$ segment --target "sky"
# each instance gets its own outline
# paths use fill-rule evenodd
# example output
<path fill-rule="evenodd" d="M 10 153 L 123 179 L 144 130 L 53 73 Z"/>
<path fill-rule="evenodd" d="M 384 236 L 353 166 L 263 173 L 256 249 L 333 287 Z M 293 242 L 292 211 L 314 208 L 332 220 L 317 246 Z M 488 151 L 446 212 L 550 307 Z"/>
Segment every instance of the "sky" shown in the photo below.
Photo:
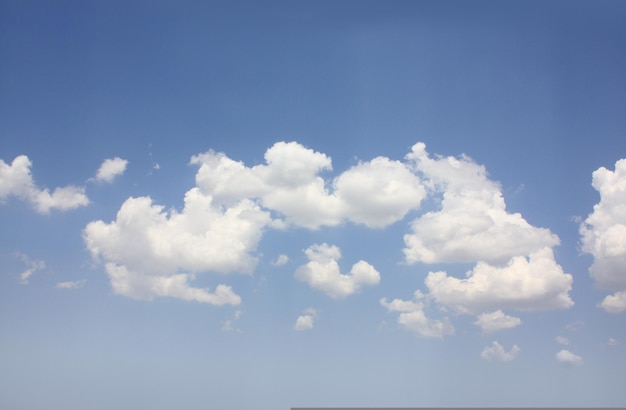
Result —
<path fill-rule="evenodd" d="M 267 1 L 4 1 L 0 7 L 0 407 L 10 409 L 287 409 L 291 407 L 548 406 L 626 406 L 626 346 L 626 3 L 618 1 Z"/>

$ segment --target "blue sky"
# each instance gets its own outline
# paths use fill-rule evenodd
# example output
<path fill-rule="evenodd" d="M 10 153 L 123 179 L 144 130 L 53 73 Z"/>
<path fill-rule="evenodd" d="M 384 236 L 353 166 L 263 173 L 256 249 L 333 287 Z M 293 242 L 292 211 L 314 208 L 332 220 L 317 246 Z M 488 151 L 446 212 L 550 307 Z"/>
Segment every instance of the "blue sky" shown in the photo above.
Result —
<path fill-rule="evenodd" d="M 148 2 L 2 1 L 0 15 L 0 407 L 16 409 L 173 409 L 286 409 L 293 406 L 625 406 L 626 212 L 626 6 L 621 2 L 440 2 Z"/>

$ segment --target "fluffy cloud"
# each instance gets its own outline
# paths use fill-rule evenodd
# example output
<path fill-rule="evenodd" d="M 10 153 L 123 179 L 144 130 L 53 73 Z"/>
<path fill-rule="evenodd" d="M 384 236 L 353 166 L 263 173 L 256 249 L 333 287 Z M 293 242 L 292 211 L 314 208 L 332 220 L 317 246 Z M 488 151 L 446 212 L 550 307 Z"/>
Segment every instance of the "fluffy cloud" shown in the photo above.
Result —
<path fill-rule="evenodd" d="M 615 314 L 620 313 L 626 310 L 626 291 L 621 291 L 605 297 L 599 306 L 607 312 Z"/>
<path fill-rule="evenodd" d="M 83 287 L 86 282 L 86 279 L 81 279 L 83 280 L 69 281 L 59 282 L 56 284 L 56 288 L 61 289 L 77 289 Z"/>
<path fill-rule="evenodd" d="M 74 209 L 89 204 L 89 200 L 85 194 L 83 187 L 72 186 L 58 187 L 51 192 L 47 188 L 39 189 L 35 184 L 32 177 L 30 169 L 32 165 L 28 157 L 24 155 L 20 155 L 14 159 L 10 165 L 0 159 L 0 202 L 4 202 L 8 197 L 13 196 L 30 203 L 31 205 L 38 213 L 45 214 L 49 213 L 51 209 L 66 210 Z"/>
<path fill-rule="evenodd" d="M 304 314 L 299 316 L 296 321 L 294 328 L 297 331 L 301 331 L 313 329 L 315 320 L 317 316 L 316 309 L 309 308 L 304 311 Z"/>
<path fill-rule="evenodd" d="M 563 349 L 558 352 L 555 356 L 557 361 L 564 364 L 573 365 L 580 365 L 583 363 L 583 359 L 579 356 L 573 353 L 568 350 Z"/>
<path fill-rule="evenodd" d="M 308 248 L 304 251 L 309 259 L 308 263 L 299 267 L 294 274 L 296 278 L 306 283 L 313 288 L 322 291 L 332 298 L 343 298 L 359 291 L 362 286 L 367 285 L 377 285 L 380 281 L 380 274 L 374 267 L 365 261 L 361 260 L 354 264 L 349 274 L 341 274 L 339 266 L 337 261 L 342 257 L 339 248 L 335 246 L 330 246 L 325 243 L 321 244 L 315 244 Z"/>
<path fill-rule="evenodd" d="M 113 289 L 117 293 L 139 299 L 150 299 L 161 296 L 166 296 L 214 304 L 238 304 L 241 300 L 228 286 L 219 285 L 214 293 L 190 287 L 189 283 L 197 274 L 210 271 L 222 273 L 238 272 L 252 273 L 258 260 L 252 253 L 261 237 L 263 229 L 271 217 L 250 200 L 243 200 L 228 208 L 213 204 L 212 197 L 202 194 L 198 188 L 193 188 L 186 193 L 184 208 L 180 213 L 175 210 L 165 211 L 162 206 L 153 204 L 150 197 L 128 198 L 121 207 L 114 222 L 96 221 L 89 223 L 84 230 L 84 241 L 94 258 L 104 258 Z"/>
<path fill-rule="evenodd" d="M 424 304 L 420 301 L 423 297 L 420 291 L 416 291 L 414 300 L 409 300 L 395 299 L 388 303 L 386 297 L 380 300 L 381 305 L 391 312 L 401 312 L 398 317 L 397 322 L 403 328 L 424 337 L 442 338 L 445 336 L 454 334 L 454 328 L 447 317 L 437 320 L 428 318 L 424 312 Z"/>
<path fill-rule="evenodd" d="M 241 329 L 237 328 L 235 324 L 240 318 L 242 314 L 242 310 L 236 310 L 233 315 L 232 319 L 225 320 L 222 324 L 222 331 L 227 332 L 232 332 L 241 333 Z"/>
<path fill-rule="evenodd" d="M 518 318 L 504 314 L 501 310 L 498 310 L 493 312 L 480 314 L 474 324 L 482 329 L 482 333 L 491 333 L 500 330 L 512 328 L 518 326 L 523 322 Z"/>
<path fill-rule="evenodd" d="M 488 179 L 485 168 L 473 162 L 470 158 L 463 156 L 459 159 L 451 157 L 430 158 L 423 143 L 413 145 L 412 152 L 406 156 L 413 164 L 415 170 L 423 174 L 429 187 L 434 193 L 441 192 L 443 196 L 440 211 L 426 213 L 412 223 L 412 233 L 405 235 L 405 255 L 407 263 L 470 262 L 481 261 L 499 264 L 504 263 L 514 256 L 527 255 L 542 248 L 557 245 L 559 241 L 558 237 L 546 229 L 533 227 L 519 214 L 508 213 L 499 185 Z"/>
<path fill-rule="evenodd" d="M 514 257 L 507 266 L 499 268 L 480 261 L 467 275 L 467 279 L 460 279 L 447 275 L 446 272 L 430 272 L 425 281 L 430 296 L 441 304 L 455 309 L 462 313 L 472 313 L 496 309 L 537 310 L 558 309 L 567 309 L 574 304 L 569 295 L 573 280 L 571 275 L 565 274 L 560 266 L 554 260 L 551 248 L 543 248 L 527 257 Z"/>
<path fill-rule="evenodd" d="M 497 341 L 494 341 L 491 346 L 485 347 L 481 353 L 481 358 L 490 361 L 495 361 L 506 362 L 514 360 L 518 355 L 521 350 L 517 345 L 514 345 L 508 353 Z"/>
<path fill-rule="evenodd" d="M 96 181 L 106 182 L 108 183 L 112 182 L 115 177 L 121 175 L 125 172 L 128 162 L 127 160 L 122 159 L 118 157 L 113 158 L 104 160 L 97 172 L 95 178 Z"/>
<path fill-rule="evenodd" d="M 332 227 L 348 220 L 371 227 L 384 227 L 401 219 L 412 209 L 418 208 L 426 193 L 419 179 L 405 164 L 381 156 L 368 162 L 362 162 L 346 171 L 333 180 L 327 182 L 319 173 L 332 170 L 331 158 L 294 142 L 278 142 L 265 152 L 265 164 L 248 167 L 242 163 L 229 158 L 224 154 L 211 151 L 192 157 L 191 164 L 201 165 L 195 179 L 197 184 L 204 193 L 213 197 L 217 203 L 228 205 L 244 198 L 258 199 L 264 208 L 278 212 L 288 224 L 314 229 L 324 225 Z"/>
<path fill-rule="evenodd" d="M 594 260 L 590 270 L 590 274 L 601 288 L 618 292 L 613 295 L 606 297 L 600 306 L 608 312 L 613 313 L 618 313 L 626 310 L 626 206 L 626 159 L 621 159 L 615 163 L 615 172 L 602 167 L 592 173 L 592 186 L 600 193 L 600 202 L 594 206 L 593 211 L 581 225 L 580 230 L 583 251 L 592 255 Z"/>

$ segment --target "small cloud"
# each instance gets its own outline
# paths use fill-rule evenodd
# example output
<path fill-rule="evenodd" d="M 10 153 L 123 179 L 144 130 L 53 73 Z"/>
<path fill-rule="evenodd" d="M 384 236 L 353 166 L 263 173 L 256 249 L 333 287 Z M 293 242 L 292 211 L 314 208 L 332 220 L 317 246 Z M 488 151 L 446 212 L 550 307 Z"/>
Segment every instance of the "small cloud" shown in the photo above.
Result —
<path fill-rule="evenodd" d="M 304 251 L 309 259 L 308 263 L 299 267 L 295 273 L 295 277 L 299 280 L 305 282 L 312 288 L 322 291 L 332 298 L 341 299 L 358 292 L 363 285 L 375 286 L 380 282 L 380 274 L 373 266 L 362 260 L 359 261 L 353 265 L 349 274 L 341 274 L 339 266 L 337 261 L 341 258 L 340 249 L 336 246 L 330 246 L 325 243 L 321 244 L 315 244 L 308 248 Z"/>
<path fill-rule="evenodd" d="M 556 336 L 556 340 L 558 344 L 564 345 L 568 345 L 570 343 L 568 338 L 563 336 Z"/>
<path fill-rule="evenodd" d="M 576 331 L 580 329 L 584 326 L 585 323 L 583 321 L 579 320 L 565 326 L 565 328 L 569 331 Z"/>
<path fill-rule="evenodd" d="M 497 341 L 494 341 L 491 346 L 485 347 L 481 353 L 481 358 L 482 358 L 488 361 L 493 361 L 506 362 L 514 360 L 518 355 L 521 350 L 517 345 L 514 345 L 508 353 Z"/>
<path fill-rule="evenodd" d="M 289 259 L 289 257 L 288 256 L 284 254 L 280 254 L 276 259 L 270 263 L 275 266 L 282 266 L 288 263 Z"/>
<path fill-rule="evenodd" d="M 617 346 L 621 343 L 616 339 L 611 337 L 610 337 L 607 342 L 608 346 L 613 346 L 611 347 Z"/>
<path fill-rule="evenodd" d="M 583 361 L 583 359 L 579 356 L 567 350 L 564 349 L 560 351 L 555 355 L 557 361 L 564 364 L 573 365 L 582 365 Z"/>
<path fill-rule="evenodd" d="M 24 285 L 28 285 L 30 277 L 37 271 L 41 270 L 45 268 L 45 262 L 41 260 L 32 260 L 25 254 L 21 253 L 17 253 L 16 256 L 20 258 L 25 265 L 27 265 L 27 269 L 22 272 L 19 277 L 20 279 L 20 283 Z"/>
<path fill-rule="evenodd" d="M 399 299 L 395 299 L 390 302 L 385 298 L 380 299 L 380 304 L 390 312 L 401 312 L 398 317 L 397 322 L 401 327 L 423 337 L 430 337 L 443 339 L 444 336 L 453 335 L 455 331 L 447 316 L 440 320 L 432 319 L 426 316 L 424 312 L 424 303 L 420 300 L 424 297 L 421 291 L 417 290 L 414 295 L 414 299 L 406 301 Z"/>
<path fill-rule="evenodd" d="M 61 289 L 77 289 L 83 287 L 87 280 L 85 279 L 81 279 L 83 280 L 69 281 L 59 282 L 56 284 L 56 288 Z"/>
<path fill-rule="evenodd" d="M 518 326 L 522 323 L 521 319 L 504 314 L 501 310 L 489 313 L 483 313 L 478 316 L 474 324 L 482 329 L 482 332 L 485 334 Z"/>
<path fill-rule="evenodd" d="M 116 176 L 121 175 L 125 172 L 128 162 L 127 160 L 122 159 L 118 157 L 113 158 L 104 160 L 97 172 L 95 180 L 99 182 L 104 182 L 111 183 Z"/>
<path fill-rule="evenodd" d="M 235 322 L 238 321 L 242 314 L 242 310 L 236 310 L 234 313 L 233 318 L 227 320 L 223 322 L 222 327 L 222 331 L 227 332 L 232 332 L 241 333 L 241 330 L 239 328 L 235 327 Z"/>
<path fill-rule="evenodd" d="M 297 331 L 303 331 L 313 329 L 315 320 L 317 317 L 317 311 L 312 308 L 308 308 L 303 311 L 304 314 L 299 316 L 296 321 L 294 328 Z"/>

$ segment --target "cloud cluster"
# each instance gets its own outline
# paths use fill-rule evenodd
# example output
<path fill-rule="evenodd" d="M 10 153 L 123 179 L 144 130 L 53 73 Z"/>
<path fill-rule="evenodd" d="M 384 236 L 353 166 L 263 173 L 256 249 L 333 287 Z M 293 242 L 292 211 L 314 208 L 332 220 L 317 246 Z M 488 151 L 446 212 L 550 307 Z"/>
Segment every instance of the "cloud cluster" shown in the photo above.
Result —
<path fill-rule="evenodd" d="M 371 286 L 376 285 L 380 282 L 380 274 L 373 266 L 362 260 L 359 261 L 353 265 L 351 271 L 347 274 L 341 274 L 339 266 L 337 261 L 341 258 L 340 248 L 334 246 L 330 246 L 325 243 L 321 244 L 315 244 L 311 246 L 304 251 L 310 261 L 306 264 L 301 266 L 296 270 L 295 275 L 297 279 L 306 283 L 312 288 L 319 290 L 336 299 L 344 298 L 359 291 L 362 286 L 367 285 Z"/>
<path fill-rule="evenodd" d="M 493 361 L 506 362 L 514 360 L 519 354 L 521 350 L 517 345 L 513 345 L 510 351 L 507 352 L 502 345 L 501 345 L 496 341 L 494 341 L 491 346 L 487 346 L 482 350 L 480 357 L 488 361 Z"/>
<path fill-rule="evenodd" d="M 430 273 L 426 279 L 428 298 L 444 308 L 463 313 L 479 314 L 506 309 L 528 310 L 566 308 L 573 304 L 568 295 L 572 280 L 555 261 L 551 248 L 560 242 L 548 229 L 533 227 L 519 214 L 507 212 L 499 185 L 488 178 L 485 168 L 466 157 L 430 157 L 423 143 L 416 143 L 403 162 L 380 157 L 358 163 L 334 178 L 324 178 L 323 174 L 332 170 L 332 161 L 328 156 L 295 142 L 277 142 L 265 152 L 264 163 L 248 166 L 223 154 L 210 151 L 191 157 L 190 163 L 197 166 L 196 185 L 186 193 L 184 207 L 181 211 L 167 210 L 147 197 L 129 198 L 121 207 L 113 222 L 94 221 L 85 228 L 84 239 L 93 256 L 103 260 L 115 292 L 144 300 L 159 296 L 170 296 L 213 303 L 237 303 L 236 294 L 217 296 L 204 289 L 194 289 L 190 284 L 197 274 L 208 272 L 253 272 L 257 262 L 255 251 L 265 228 L 300 227 L 313 229 L 350 222 L 373 228 L 383 228 L 404 218 L 410 211 L 418 209 L 426 196 L 441 197 L 441 209 L 418 216 L 410 225 L 411 231 L 404 237 L 406 262 L 410 264 L 472 262 L 477 264 L 462 280 L 443 271 Z M 378 271 L 365 261 L 356 262 L 348 274 L 342 274 L 337 263 L 341 255 L 338 247 L 320 244 L 304 250 L 310 261 L 296 270 L 294 277 L 334 298 L 343 298 L 356 292 L 363 286 L 376 284 L 381 280 Z M 422 309 L 403 312 L 399 321 L 420 333 L 437 335 L 450 334 L 452 327 L 446 322 L 437 323 L 426 318 Z M 111 178 L 124 170 L 126 162 L 118 158 L 105 161 L 99 171 L 100 179 Z M 479 326 L 490 331 L 506 324 L 488 324 L 486 315 Z M 273 263 L 280 264 L 289 260 L 286 255 Z"/>
<path fill-rule="evenodd" d="M 499 184 L 489 179 L 485 168 L 464 155 L 458 158 L 453 157 L 429 156 L 424 143 L 416 143 L 406 157 L 408 165 L 421 177 L 431 196 L 441 198 L 440 209 L 422 214 L 411 223 L 411 232 L 404 236 L 404 253 L 407 264 L 460 263 L 476 263 L 463 279 L 451 276 L 445 271 L 430 272 L 425 279 L 427 297 L 445 308 L 461 314 L 473 314 L 478 316 L 476 323 L 485 333 L 519 325 L 519 319 L 504 314 L 501 310 L 532 310 L 565 309 L 574 305 L 569 295 L 573 280 L 554 259 L 552 247 L 559 244 L 559 238 L 547 229 L 532 226 L 518 213 L 508 213 Z"/>
<path fill-rule="evenodd" d="M 626 159 L 622 159 L 616 162 L 614 171 L 601 167 L 592 173 L 592 186 L 600 193 L 600 201 L 594 206 L 593 211 L 580 226 L 581 241 L 583 252 L 591 254 L 594 259 L 589 272 L 599 287 L 616 293 L 606 297 L 599 306 L 609 313 L 619 313 L 626 310 L 626 205 Z"/>
<path fill-rule="evenodd" d="M 403 163 L 382 157 L 357 164 L 331 181 L 324 180 L 320 173 L 332 170 L 331 159 L 326 155 L 305 147 L 296 142 L 278 142 L 265 152 L 266 163 L 250 167 L 229 158 L 224 154 L 211 151 L 192 157 L 191 163 L 200 165 L 196 178 L 197 186 L 207 195 L 213 197 L 216 202 L 227 206 L 244 198 L 257 199 L 262 206 L 277 213 L 285 224 L 315 229 L 321 226 L 333 226 L 349 221 L 377 228 L 384 227 L 401 219 L 411 210 L 418 208 L 426 193 L 418 177 Z"/>
<path fill-rule="evenodd" d="M 56 284 L 56 288 L 61 289 L 77 289 L 83 287 L 87 280 L 86 279 L 82 279 L 82 280 L 71 281 L 67 281 L 59 282 Z"/>
<path fill-rule="evenodd" d="M 86 195 L 84 188 L 71 185 L 56 188 L 51 192 L 48 188 L 41 189 L 37 187 L 33 180 L 31 173 L 31 168 L 32 164 L 28 157 L 24 155 L 20 155 L 15 158 L 10 165 L 0 159 L 0 202 L 4 202 L 11 196 L 15 197 L 27 202 L 40 214 L 48 214 L 53 208 L 61 211 L 75 209 L 89 204 L 89 200 Z"/>

